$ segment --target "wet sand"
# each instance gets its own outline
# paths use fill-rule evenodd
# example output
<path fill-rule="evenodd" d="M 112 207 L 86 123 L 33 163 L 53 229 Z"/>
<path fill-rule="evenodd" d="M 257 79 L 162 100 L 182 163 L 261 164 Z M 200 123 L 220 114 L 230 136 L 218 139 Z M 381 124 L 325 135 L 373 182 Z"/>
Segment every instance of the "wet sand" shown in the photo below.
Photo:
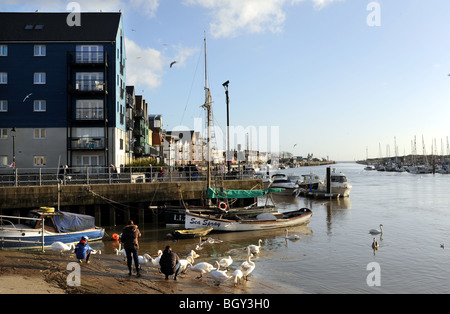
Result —
<path fill-rule="evenodd" d="M 71 286 L 67 285 L 67 279 L 72 270 L 67 270 L 67 265 L 72 262 L 77 262 L 74 253 L 61 254 L 53 252 L 46 252 L 6 251 L 0 251 L 0 294 L 12 293 L 17 294 L 151 294 L 241 294 L 264 293 L 277 293 L 257 278 L 249 276 L 249 281 L 235 287 L 232 279 L 217 286 L 211 277 L 205 275 L 200 279 L 196 279 L 197 273 L 187 271 L 186 275 L 180 275 L 175 282 L 172 275 L 169 280 L 164 280 L 164 275 L 160 273 L 158 268 L 150 266 L 142 266 L 141 277 L 137 279 L 136 275 L 129 276 L 127 267 L 122 256 L 110 254 L 101 254 L 91 255 L 91 260 L 89 264 L 81 263 L 80 286 Z"/>

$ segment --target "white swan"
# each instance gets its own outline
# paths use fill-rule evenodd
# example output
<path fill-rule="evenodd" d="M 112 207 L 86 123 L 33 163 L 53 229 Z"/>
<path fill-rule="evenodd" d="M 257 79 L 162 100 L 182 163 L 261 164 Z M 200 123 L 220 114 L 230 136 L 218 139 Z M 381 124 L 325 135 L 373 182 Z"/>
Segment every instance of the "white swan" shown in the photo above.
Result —
<path fill-rule="evenodd" d="M 201 237 L 199 237 L 199 244 L 197 245 L 196 246 L 195 250 L 201 250 L 204 248 L 202 247 L 203 245 L 206 241 L 204 242 L 201 241 Z"/>
<path fill-rule="evenodd" d="M 250 252 L 255 255 L 260 253 L 261 245 L 262 241 L 260 238 L 258 241 L 258 245 L 250 245 L 245 248 L 246 249 L 250 249 Z"/>
<path fill-rule="evenodd" d="M 157 267 L 161 266 L 159 264 L 163 251 L 162 253 L 162 250 L 158 250 L 157 255 L 155 258 L 152 258 L 150 255 L 150 260 L 153 266 Z"/>
<path fill-rule="evenodd" d="M 190 256 L 195 259 L 196 258 L 200 257 L 199 253 L 198 255 L 194 250 L 191 250 L 188 254 L 187 256 Z"/>
<path fill-rule="evenodd" d="M 50 250 L 60 252 L 61 256 L 63 252 L 72 251 L 76 248 L 75 247 L 74 243 L 66 244 L 62 242 L 58 241 L 53 243 L 52 244 L 49 249 Z"/>
<path fill-rule="evenodd" d="M 233 258 L 232 260 L 231 256 L 228 256 L 228 258 L 223 258 L 218 262 L 221 267 L 228 269 L 228 268 L 233 262 Z"/>
<path fill-rule="evenodd" d="M 234 277 L 234 285 L 235 287 L 238 283 L 239 285 L 243 276 L 243 272 L 239 269 L 238 269 L 236 270 L 232 273 L 231 277 Z"/>
<path fill-rule="evenodd" d="M 202 278 L 202 275 L 209 272 L 214 269 L 213 265 L 210 264 L 206 262 L 202 262 L 190 267 L 191 271 L 197 272 L 200 273 L 200 276 L 196 278 L 198 279 Z"/>
<path fill-rule="evenodd" d="M 151 256 L 148 254 L 146 253 L 142 256 L 138 256 L 138 260 L 140 265 L 144 264 L 144 265 L 148 263 L 148 262 L 152 260 Z"/>
<path fill-rule="evenodd" d="M 285 235 L 285 239 L 294 240 L 300 240 L 300 236 L 296 235 L 297 234 L 289 235 L 288 234 L 288 229 L 285 229 L 286 234 Z"/>
<path fill-rule="evenodd" d="M 191 256 L 187 256 L 186 259 L 180 259 L 179 264 L 180 262 L 180 273 L 186 274 L 185 273 L 190 266 L 191 268 L 194 263 L 194 258 Z"/>
<path fill-rule="evenodd" d="M 221 282 L 223 282 L 231 278 L 231 277 L 226 274 L 226 271 L 221 271 L 220 269 L 220 265 L 218 261 L 216 261 L 215 264 L 217 267 L 216 269 L 212 269 L 209 274 L 216 282 L 216 285 L 219 286 Z"/>
<path fill-rule="evenodd" d="M 377 234 L 381 234 L 382 236 L 383 232 L 383 226 L 384 225 L 380 224 L 380 229 L 371 229 L 370 228 L 369 233 L 374 235 Z"/>
<path fill-rule="evenodd" d="M 210 243 L 208 244 L 222 243 L 223 241 L 223 240 L 211 238 L 212 237 L 208 237 L 206 241 L 204 241 Z"/>
<path fill-rule="evenodd" d="M 378 250 L 379 246 L 379 244 L 377 240 L 375 239 L 377 238 L 373 238 L 372 247 L 374 250 Z"/>
<path fill-rule="evenodd" d="M 251 261 L 251 258 L 252 254 L 250 254 L 250 249 L 248 249 L 248 252 L 247 261 L 243 262 L 240 267 L 241 270 L 243 274 L 243 276 L 248 282 L 248 275 L 254 270 L 256 266 L 254 262 Z"/>

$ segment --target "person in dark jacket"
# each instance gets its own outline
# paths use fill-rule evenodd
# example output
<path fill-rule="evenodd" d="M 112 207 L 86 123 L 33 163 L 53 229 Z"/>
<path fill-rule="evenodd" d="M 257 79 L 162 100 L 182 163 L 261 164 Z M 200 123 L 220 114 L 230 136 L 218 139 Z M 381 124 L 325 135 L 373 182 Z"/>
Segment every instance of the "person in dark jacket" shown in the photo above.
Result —
<path fill-rule="evenodd" d="M 137 277 L 141 277 L 139 264 L 138 255 L 139 244 L 138 239 L 141 235 L 137 225 L 134 224 L 132 220 L 130 220 L 127 226 L 125 226 L 122 232 L 121 241 L 124 245 L 125 250 L 127 259 L 127 264 L 129 271 L 129 275 L 132 276 L 132 260 L 134 260 L 135 267 L 136 269 Z"/>
<path fill-rule="evenodd" d="M 180 260 L 177 254 L 173 252 L 170 246 L 166 246 L 166 247 L 161 257 L 160 262 L 161 271 L 165 276 L 166 281 L 170 275 L 174 275 L 174 280 L 176 280 L 180 270 L 181 264 L 180 265 Z"/>
<path fill-rule="evenodd" d="M 93 250 L 89 245 L 87 242 L 88 238 L 84 236 L 83 236 L 80 241 L 75 247 L 76 258 L 78 259 L 79 263 L 83 263 L 82 262 L 85 258 L 85 262 L 88 263 L 89 263 L 89 261 L 90 255 Z"/>

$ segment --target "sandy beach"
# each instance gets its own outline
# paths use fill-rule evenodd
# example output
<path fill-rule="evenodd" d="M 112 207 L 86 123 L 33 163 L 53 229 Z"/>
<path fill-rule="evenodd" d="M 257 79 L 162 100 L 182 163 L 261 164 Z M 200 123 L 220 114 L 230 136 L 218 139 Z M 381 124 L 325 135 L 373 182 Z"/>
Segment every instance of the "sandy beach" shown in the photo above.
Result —
<path fill-rule="evenodd" d="M 249 281 L 235 287 L 232 280 L 227 281 L 219 286 L 209 277 L 205 275 L 200 279 L 196 279 L 198 273 L 188 272 L 184 275 L 180 275 L 177 281 L 172 279 L 166 280 L 156 267 L 142 266 L 142 275 L 139 279 L 135 275 L 129 276 L 127 268 L 122 256 L 110 254 L 91 255 L 91 260 L 89 264 L 81 263 L 80 286 L 67 285 L 67 279 L 72 270 L 67 270 L 68 263 L 76 262 L 75 254 L 67 253 L 62 255 L 54 252 L 33 252 L 4 250 L 0 252 L 0 294 L 133 294 L 236 294 L 259 293 L 253 288 L 265 286 L 258 279 L 249 277 Z M 274 293 L 270 289 L 265 293 Z"/>

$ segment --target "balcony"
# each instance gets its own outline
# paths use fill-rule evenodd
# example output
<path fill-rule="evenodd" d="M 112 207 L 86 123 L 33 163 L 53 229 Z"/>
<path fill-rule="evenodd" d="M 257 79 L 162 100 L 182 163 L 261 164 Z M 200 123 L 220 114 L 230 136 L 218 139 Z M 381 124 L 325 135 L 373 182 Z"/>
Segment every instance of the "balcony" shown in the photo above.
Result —
<path fill-rule="evenodd" d="M 107 57 L 107 53 L 103 51 L 77 51 L 75 52 L 69 52 L 68 55 L 69 61 L 72 66 L 85 67 L 103 67 L 108 66 Z"/>
<path fill-rule="evenodd" d="M 98 95 L 96 96 L 107 94 L 107 87 L 106 83 L 102 80 L 88 79 L 77 79 L 70 82 L 68 88 L 69 92 L 74 94 L 93 95 Z"/>
<path fill-rule="evenodd" d="M 101 150 L 105 149 L 105 138 L 103 137 L 72 137 L 70 140 L 72 150 Z"/>
<path fill-rule="evenodd" d="M 84 121 L 103 121 L 104 119 L 104 111 L 103 107 L 99 107 L 97 108 L 79 108 L 75 109 L 75 120 Z"/>

